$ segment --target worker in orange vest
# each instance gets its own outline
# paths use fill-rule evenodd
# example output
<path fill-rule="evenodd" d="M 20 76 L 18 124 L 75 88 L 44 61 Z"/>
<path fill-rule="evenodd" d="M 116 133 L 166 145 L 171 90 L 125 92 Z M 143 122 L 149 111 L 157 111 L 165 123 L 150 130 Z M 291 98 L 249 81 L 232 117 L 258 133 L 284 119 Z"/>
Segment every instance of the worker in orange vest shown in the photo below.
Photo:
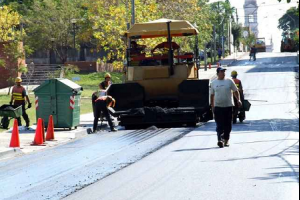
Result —
<path fill-rule="evenodd" d="M 232 71 L 231 75 L 232 79 L 236 85 L 239 90 L 240 96 L 241 101 L 243 102 L 244 98 L 243 87 L 242 82 L 241 80 L 237 78 L 238 74 L 238 72 L 234 70 L 235 71 Z M 238 113 L 240 109 L 238 105 L 238 102 L 236 98 L 234 98 L 234 103 L 235 105 L 233 115 L 233 122 L 234 124 L 238 121 L 237 120 Z M 244 114 L 243 112 L 242 114 Z"/>
<path fill-rule="evenodd" d="M 110 128 L 112 132 L 116 132 L 117 130 L 114 126 L 110 115 L 108 109 L 108 107 L 115 107 L 116 101 L 110 96 L 104 96 L 100 97 L 95 100 L 94 101 L 94 116 L 93 133 L 94 133 L 97 131 L 98 123 L 100 116 L 101 118 L 101 113 L 103 113 L 107 120 L 109 124 Z"/>
<path fill-rule="evenodd" d="M 15 80 L 16 85 L 14 86 L 12 90 L 12 94 L 11 98 L 10 105 L 18 106 L 22 106 L 22 116 L 24 119 L 26 123 L 26 128 L 29 129 L 30 123 L 30 121 L 27 113 L 25 107 L 27 102 L 28 104 L 28 108 L 31 108 L 32 106 L 26 90 L 25 89 L 21 84 L 22 83 L 22 79 L 19 77 L 18 76 Z M 22 126 L 21 120 L 20 116 L 19 118 L 17 118 L 19 127 L 20 126 Z"/>

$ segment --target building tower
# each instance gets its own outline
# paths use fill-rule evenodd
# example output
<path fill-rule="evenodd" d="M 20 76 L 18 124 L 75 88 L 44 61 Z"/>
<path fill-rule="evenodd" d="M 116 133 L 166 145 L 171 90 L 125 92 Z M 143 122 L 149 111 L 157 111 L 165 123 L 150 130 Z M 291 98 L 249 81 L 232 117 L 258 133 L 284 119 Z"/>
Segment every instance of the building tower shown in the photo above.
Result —
<path fill-rule="evenodd" d="M 258 9 L 257 0 L 245 0 L 244 8 L 245 14 L 245 26 L 250 28 L 251 31 L 258 37 L 259 32 L 258 29 Z"/>

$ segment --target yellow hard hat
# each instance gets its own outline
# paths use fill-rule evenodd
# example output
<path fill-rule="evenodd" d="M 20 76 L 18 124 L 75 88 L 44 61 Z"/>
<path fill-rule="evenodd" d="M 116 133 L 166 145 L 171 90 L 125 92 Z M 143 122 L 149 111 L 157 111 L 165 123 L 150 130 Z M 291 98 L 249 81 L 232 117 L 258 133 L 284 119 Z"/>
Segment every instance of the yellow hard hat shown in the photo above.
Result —
<path fill-rule="evenodd" d="M 21 77 L 17 77 L 15 80 L 16 83 L 21 83 L 22 81 Z"/>
<path fill-rule="evenodd" d="M 105 78 L 111 78 L 111 74 L 110 73 L 106 73 L 105 76 Z"/>
<path fill-rule="evenodd" d="M 234 70 L 233 72 L 232 70 L 231 76 L 237 76 L 238 74 L 238 72 Z"/>

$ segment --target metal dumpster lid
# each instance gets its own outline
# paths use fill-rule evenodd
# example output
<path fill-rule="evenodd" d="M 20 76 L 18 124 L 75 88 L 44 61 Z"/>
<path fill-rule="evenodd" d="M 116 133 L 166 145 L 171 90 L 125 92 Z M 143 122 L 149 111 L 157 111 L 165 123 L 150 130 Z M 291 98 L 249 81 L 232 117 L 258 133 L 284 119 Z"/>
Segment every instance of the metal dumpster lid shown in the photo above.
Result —
<path fill-rule="evenodd" d="M 49 84 L 51 80 L 58 80 L 56 81 L 60 82 L 70 88 L 74 90 L 80 91 L 78 90 L 83 90 L 83 88 L 79 85 L 68 79 L 58 78 L 56 79 L 50 79 L 46 81 L 32 91 L 36 92 L 39 91 L 41 89 L 45 86 Z"/>
<path fill-rule="evenodd" d="M 72 81 L 68 79 L 56 79 L 59 81 L 71 88 L 73 89 L 77 89 L 81 90 L 83 88 L 81 86 Z"/>

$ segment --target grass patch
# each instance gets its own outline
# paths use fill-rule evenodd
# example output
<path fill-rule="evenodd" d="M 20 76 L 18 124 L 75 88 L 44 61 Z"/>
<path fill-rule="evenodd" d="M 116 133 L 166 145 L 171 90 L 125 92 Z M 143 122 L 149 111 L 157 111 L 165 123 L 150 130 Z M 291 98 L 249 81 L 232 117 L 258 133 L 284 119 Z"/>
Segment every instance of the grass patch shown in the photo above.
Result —
<path fill-rule="evenodd" d="M 81 86 L 83 87 L 83 92 L 81 96 L 82 97 L 81 104 L 81 114 L 85 114 L 90 113 L 92 112 L 91 97 L 93 93 L 99 89 L 98 84 L 104 80 L 105 73 L 95 73 L 85 74 L 75 73 L 67 76 L 68 79 L 73 80 L 77 80 L 73 82 L 75 82 Z M 35 104 L 34 106 L 35 99 L 34 95 L 32 91 L 29 91 L 29 97 L 32 104 L 33 102 L 33 106 L 32 108 L 27 110 L 27 114 L 29 115 L 31 125 L 35 124 L 36 123 L 36 119 Z M 121 73 L 111 73 L 113 83 L 122 83 L 123 78 L 123 74 Z M 7 95 L 0 95 L 0 106 L 4 104 L 9 104 L 11 96 Z M 22 124 L 25 125 L 25 122 L 21 116 L 22 120 Z M 10 127 L 13 125 L 13 121 L 11 119 L 10 126 Z M 0 133 L 6 130 L 0 129 Z"/>
<path fill-rule="evenodd" d="M 92 94 L 99 89 L 99 85 L 104 79 L 105 73 L 95 73 L 85 74 L 75 73 L 67 76 L 68 79 L 77 81 L 73 81 L 84 88 L 83 89 L 82 97 L 87 98 L 91 98 Z M 121 73 L 111 73 L 112 77 L 112 82 L 116 84 L 117 83 L 122 83 L 123 78 L 123 74 Z M 79 79 L 78 81 L 76 80 Z"/>

